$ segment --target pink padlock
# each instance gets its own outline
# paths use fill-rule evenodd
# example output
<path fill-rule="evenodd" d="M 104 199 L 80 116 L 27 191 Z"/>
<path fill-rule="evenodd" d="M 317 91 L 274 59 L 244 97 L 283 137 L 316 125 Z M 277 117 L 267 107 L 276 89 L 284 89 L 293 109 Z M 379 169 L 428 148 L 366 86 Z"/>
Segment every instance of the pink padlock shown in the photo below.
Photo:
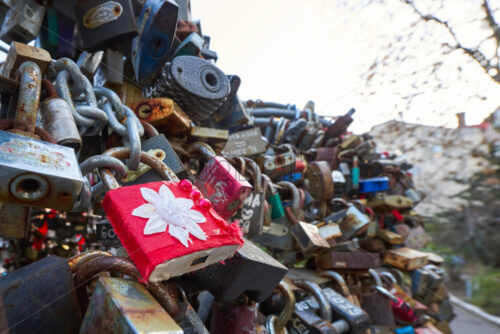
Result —
<path fill-rule="evenodd" d="M 195 184 L 196 186 L 209 201 L 214 209 L 222 218 L 227 219 L 231 218 L 236 211 L 240 208 L 246 198 L 252 190 L 251 184 L 224 158 L 216 155 L 210 146 L 204 143 L 197 142 L 192 144 L 188 150 L 189 154 L 194 154 L 206 161 L 203 169 L 200 173 Z"/>

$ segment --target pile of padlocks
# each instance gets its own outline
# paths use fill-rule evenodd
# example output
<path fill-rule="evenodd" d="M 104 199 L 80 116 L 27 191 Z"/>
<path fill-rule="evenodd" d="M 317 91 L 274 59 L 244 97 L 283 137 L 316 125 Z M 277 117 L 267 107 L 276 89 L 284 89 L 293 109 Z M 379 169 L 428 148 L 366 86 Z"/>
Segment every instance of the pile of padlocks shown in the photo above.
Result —
<path fill-rule="evenodd" d="M 448 323 L 454 316 L 443 281 L 440 256 L 415 250 L 429 242 L 420 218 L 411 211 L 423 196 L 413 187 L 408 165 L 397 163 L 389 153 L 378 153 L 371 136 L 347 133 L 355 109 L 335 119 L 318 116 L 311 101 L 304 108 L 261 101 L 241 101 L 237 94 L 241 78 L 224 74 L 215 64 L 217 54 L 209 49 L 210 37 L 202 35 L 200 23 L 191 21 L 188 0 L 100 0 L 60 1 L 3 0 L 0 39 L 11 44 L 1 70 L 0 161 L 2 181 L 0 188 L 0 331 L 11 333 L 395 333 L 450 333 Z M 26 45 L 36 39 L 36 46 Z"/>

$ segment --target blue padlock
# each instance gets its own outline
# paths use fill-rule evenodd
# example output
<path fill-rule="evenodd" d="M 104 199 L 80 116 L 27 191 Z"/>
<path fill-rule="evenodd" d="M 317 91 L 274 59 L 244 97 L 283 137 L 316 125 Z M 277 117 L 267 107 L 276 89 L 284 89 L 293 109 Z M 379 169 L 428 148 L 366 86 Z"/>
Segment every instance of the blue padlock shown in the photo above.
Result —
<path fill-rule="evenodd" d="M 138 24 L 139 35 L 132 41 L 132 64 L 134 69 L 136 80 L 142 85 L 147 85 L 152 84 L 154 79 L 159 73 L 163 65 L 168 59 L 175 34 L 177 23 L 179 7 L 175 1 L 171 0 L 147 0 L 144 5 L 140 14 Z"/>
<path fill-rule="evenodd" d="M 395 333 L 398 334 L 415 334 L 415 332 L 412 326 L 407 326 L 403 327 L 395 329 Z"/>
<path fill-rule="evenodd" d="M 287 181 L 292 182 L 292 183 L 300 180 L 303 178 L 303 174 L 301 173 L 296 172 L 291 174 L 285 175 L 279 180 L 282 181 Z"/>
<path fill-rule="evenodd" d="M 359 183 L 359 192 L 362 193 L 381 192 L 389 189 L 389 178 L 387 177 L 377 177 L 368 179 L 360 180 Z"/>

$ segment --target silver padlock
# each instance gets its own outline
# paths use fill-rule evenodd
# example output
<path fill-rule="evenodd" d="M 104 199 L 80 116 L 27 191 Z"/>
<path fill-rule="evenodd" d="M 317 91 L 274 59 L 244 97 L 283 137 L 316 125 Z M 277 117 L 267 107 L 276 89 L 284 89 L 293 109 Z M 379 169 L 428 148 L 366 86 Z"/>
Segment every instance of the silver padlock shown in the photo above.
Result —
<path fill-rule="evenodd" d="M 35 139 L 35 123 L 38 110 L 41 91 L 41 74 L 38 65 L 32 62 L 24 62 L 20 68 L 20 89 L 15 118 L 11 132 L 0 131 L 0 166 L 4 181 L 0 188 L 0 201 L 62 210 L 70 210 L 77 199 L 83 185 L 83 180 L 75 154 L 73 149 Z"/>
<path fill-rule="evenodd" d="M 5 42 L 10 44 L 13 40 L 21 42 L 27 43 L 33 40 L 38 36 L 45 13 L 45 8 L 32 0 L 18 0 L 8 11 L 3 22 L 2 28 L 0 32 L 0 39 Z"/>

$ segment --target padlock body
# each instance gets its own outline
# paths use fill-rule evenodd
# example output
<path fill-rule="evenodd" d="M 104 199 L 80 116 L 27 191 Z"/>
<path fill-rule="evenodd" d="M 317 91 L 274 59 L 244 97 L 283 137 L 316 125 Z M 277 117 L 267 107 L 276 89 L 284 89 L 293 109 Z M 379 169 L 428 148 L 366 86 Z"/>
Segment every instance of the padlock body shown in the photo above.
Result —
<path fill-rule="evenodd" d="M 172 0 L 146 0 L 138 19 L 139 36 L 134 39 L 132 46 L 132 64 L 135 72 L 136 80 L 143 85 L 151 84 L 168 58 L 174 37 L 176 29 L 179 6 Z"/>
<path fill-rule="evenodd" d="M 75 6 L 75 12 L 80 36 L 82 40 L 83 48 L 88 51 L 97 51 L 131 39 L 137 35 L 137 29 L 133 10 L 131 0 L 116 0 L 112 1 L 100 0 L 86 0 L 78 2 Z"/>
<path fill-rule="evenodd" d="M 146 289 L 145 287 L 136 282 L 127 279 L 107 277 L 100 277 L 97 284 L 92 293 L 91 301 L 87 310 L 79 333 L 160 333 L 166 333 L 179 334 L 184 333 L 179 326 Z"/>
<path fill-rule="evenodd" d="M 32 0 L 21 0 L 16 2 L 12 8 L 7 13 L 3 22 L 1 31 L 0 32 L 0 39 L 7 43 L 10 43 L 15 40 L 20 42 L 27 43 L 33 40 L 38 36 L 45 13 L 45 8 Z"/>
<path fill-rule="evenodd" d="M 72 274 L 66 260 L 57 256 L 49 256 L 0 278 L 0 308 L 2 312 L 2 321 L 0 321 L 0 331 L 16 334 L 21 333 L 78 333 L 81 322 L 80 310 L 75 290 Z"/>
<path fill-rule="evenodd" d="M 70 210 L 77 199 L 84 183 L 74 151 L 70 148 L 33 139 L 0 130 L 0 166 L 3 172 L 4 182 L 1 187 L 0 196 L 1 201 L 34 206 L 59 210 Z"/>
<path fill-rule="evenodd" d="M 54 137 L 55 141 L 60 145 L 69 147 L 78 151 L 83 144 L 70 107 L 67 101 L 61 98 L 51 97 L 40 102 L 40 111 L 42 118 L 42 125 L 45 130 Z"/>
<path fill-rule="evenodd" d="M 239 235 L 239 227 L 230 225 L 217 214 L 213 208 L 197 206 L 204 198 L 191 198 L 192 192 L 196 188 L 188 189 L 181 188 L 178 182 L 168 182 L 162 181 L 124 187 L 108 191 L 103 201 L 103 208 L 121 243 L 145 280 L 157 282 L 195 270 L 203 268 L 209 265 L 225 259 L 233 254 L 243 242 Z M 206 221 L 199 225 L 206 237 L 205 241 L 189 234 L 190 243 L 186 246 L 169 233 L 171 227 L 167 226 L 165 230 L 150 234 L 145 234 L 145 229 L 149 219 L 132 215 L 133 211 L 139 207 L 148 203 L 142 195 L 142 187 L 158 193 L 162 186 L 166 186 L 172 193 L 175 199 L 182 199 L 184 211 L 180 212 L 178 207 L 165 210 L 175 210 L 174 214 L 185 222 L 188 208 L 202 214 Z M 169 200 L 170 205 L 176 201 Z M 182 224 L 177 221 L 171 224 Z M 190 208 L 185 207 L 189 204 Z"/>
<path fill-rule="evenodd" d="M 132 104 L 131 108 L 139 119 L 150 123 L 156 127 L 160 133 L 164 133 L 167 137 L 176 136 L 182 136 L 187 134 L 190 128 L 190 119 L 172 99 L 166 98 L 152 98 L 143 100 L 137 103 Z"/>
<path fill-rule="evenodd" d="M 227 160 L 219 156 L 211 158 L 205 165 L 198 178 L 195 184 L 198 187 L 205 197 L 209 199 L 215 211 L 225 219 L 229 219 L 241 206 L 248 195 L 250 194 L 252 187 L 248 181 L 236 171 L 236 170 Z"/>

